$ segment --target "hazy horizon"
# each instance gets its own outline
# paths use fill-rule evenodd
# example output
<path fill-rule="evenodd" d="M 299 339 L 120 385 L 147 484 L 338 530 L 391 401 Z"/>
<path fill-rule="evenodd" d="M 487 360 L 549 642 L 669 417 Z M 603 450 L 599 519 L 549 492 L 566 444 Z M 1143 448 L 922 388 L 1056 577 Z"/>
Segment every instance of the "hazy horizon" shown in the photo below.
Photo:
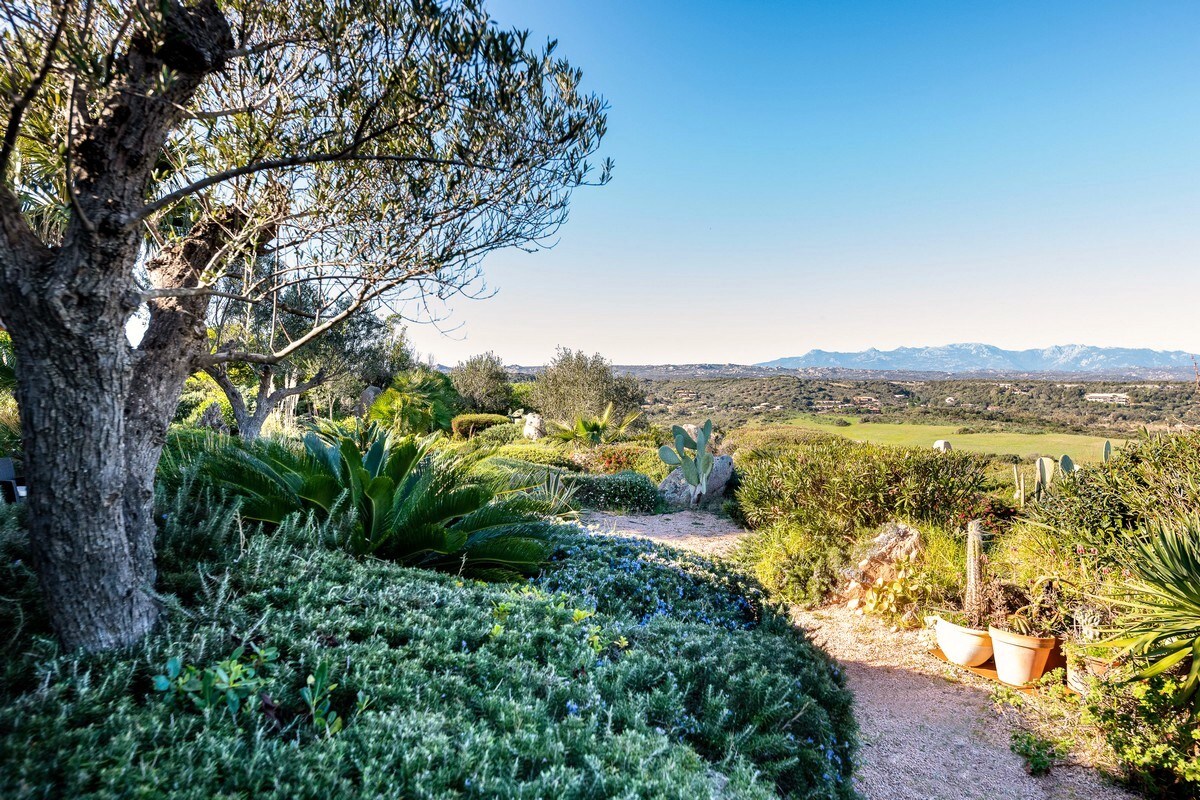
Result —
<path fill-rule="evenodd" d="M 875 350 L 885 354 L 904 349 L 923 350 L 965 345 L 975 345 L 996 346 L 1003 350 L 1023 350 L 1040 351 L 1058 347 L 1062 348 L 1077 347 L 1101 347 L 1117 349 L 1145 349 L 1160 353 L 1180 352 L 1200 357 L 1200 353 L 1181 348 L 1156 348 L 1150 347 L 1128 348 L 1121 345 L 1093 345 L 1088 343 L 1074 342 L 1017 348 L 1008 348 L 988 342 L 948 342 L 940 344 L 901 345 L 890 348 L 865 348 L 854 350 L 814 347 L 801 351 L 785 353 L 752 361 L 715 361 L 708 359 L 689 361 L 622 361 L 609 358 L 615 365 L 643 366 L 702 364 L 727 364 L 743 366 L 751 366 L 777 360 L 804 356 L 813 351 L 828 353 L 858 353 Z M 507 365 L 527 367 L 542 366 L 554 356 L 553 352 L 544 359 L 529 361 L 505 358 L 503 353 L 492 350 Z M 463 359 L 450 362 L 436 358 L 436 354 L 418 349 L 418 354 L 424 361 L 432 355 L 437 363 L 443 366 L 453 366 Z M 486 351 L 472 351 L 467 357 Z M 589 353 L 596 351 L 573 347 Z"/>
<path fill-rule="evenodd" d="M 532 0 L 493 0 L 489 8 L 502 25 L 530 28 L 534 39 L 558 38 L 558 53 L 585 72 L 585 88 L 604 94 L 611 106 L 603 154 L 617 162 L 611 185 L 579 191 L 556 248 L 538 253 L 502 252 L 483 263 L 491 298 L 450 302 L 447 337 L 431 326 L 409 326 L 417 348 L 447 365 L 489 349 L 510 363 L 543 364 L 558 345 L 600 352 L 617 363 L 755 363 L 817 349 L 845 351 L 970 341 L 1023 350 L 1055 343 L 1200 351 L 1200 227 L 1200 48 L 1195 47 L 1200 5 L 1164 2 L 1152 9 L 1123 3 L 853 4 L 690 2 L 580 4 Z"/>

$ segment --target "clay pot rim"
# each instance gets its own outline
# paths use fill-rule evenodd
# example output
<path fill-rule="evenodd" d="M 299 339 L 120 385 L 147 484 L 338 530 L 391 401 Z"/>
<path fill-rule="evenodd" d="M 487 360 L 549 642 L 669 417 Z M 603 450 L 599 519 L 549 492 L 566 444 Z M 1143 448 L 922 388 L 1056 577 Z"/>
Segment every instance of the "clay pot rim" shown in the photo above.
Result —
<path fill-rule="evenodd" d="M 953 628 L 964 633 L 973 635 L 984 638 L 990 638 L 990 634 L 989 630 L 977 629 L 951 622 L 937 615 L 937 624 L 943 624 Z"/>
<path fill-rule="evenodd" d="M 1000 629 L 989 625 L 988 632 L 993 640 L 1012 645 L 1037 649 L 1051 649 L 1059 643 L 1060 639 L 1056 636 L 1042 637 L 1030 636 Z"/>

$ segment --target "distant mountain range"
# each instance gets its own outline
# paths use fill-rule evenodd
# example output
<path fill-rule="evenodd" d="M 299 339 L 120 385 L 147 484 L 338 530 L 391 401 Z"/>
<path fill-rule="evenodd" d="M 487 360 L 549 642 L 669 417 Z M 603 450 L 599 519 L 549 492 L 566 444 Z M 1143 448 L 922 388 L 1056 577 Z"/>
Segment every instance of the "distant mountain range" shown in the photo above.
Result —
<path fill-rule="evenodd" d="M 784 369 L 829 368 L 881 371 L 923 371 L 959 374 L 977 372 L 998 373 L 1119 373 L 1149 370 L 1169 370 L 1174 372 L 1192 368 L 1194 355 L 1181 351 L 1159 351 L 1147 349 L 1061 345 L 1041 349 L 1007 350 L 991 345 L 976 343 L 963 343 L 932 347 L 903 347 L 888 351 L 874 349 L 858 352 L 835 352 L 814 349 L 801 356 L 787 357 L 761 363 L 756 366 Z"/>

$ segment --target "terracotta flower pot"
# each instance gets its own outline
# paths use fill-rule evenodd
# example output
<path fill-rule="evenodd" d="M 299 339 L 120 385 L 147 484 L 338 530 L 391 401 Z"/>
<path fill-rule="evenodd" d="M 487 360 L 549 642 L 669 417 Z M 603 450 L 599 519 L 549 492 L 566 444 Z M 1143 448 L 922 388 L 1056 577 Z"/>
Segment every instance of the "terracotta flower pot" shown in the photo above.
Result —
<path fill-rule="evenodd" d="M 1102 678 L 1113 665 L 1110 661 L 1094 656 L 1084 656 L 1080 658 L 1067 660 L 1066 680 L 1068 687 L 1082 695 L 1086 695 L 1089 688 L 1090 678 Z"/>
<path fill-rule="evenodd" d="M 949 622 L 939 617 L 936 623 L 935 633 L 938 646 L 947 659 L 953 663 L 970 667 L 979 666 L 993 656 L 993 646 L 991 638 L 987 631 L 973 629 Z"/>
<path fill-rule="evenodd" d="M 1061 640 L 1056 637 L 1035 637 L 1018 634 L 989 626 L 989 633 L 992 639 L 997 676 L 1002 682 L 1016 686 L 1023 686 L 1040 678 L 1046 672 L 1047 664 L 1060 648 Z"/>

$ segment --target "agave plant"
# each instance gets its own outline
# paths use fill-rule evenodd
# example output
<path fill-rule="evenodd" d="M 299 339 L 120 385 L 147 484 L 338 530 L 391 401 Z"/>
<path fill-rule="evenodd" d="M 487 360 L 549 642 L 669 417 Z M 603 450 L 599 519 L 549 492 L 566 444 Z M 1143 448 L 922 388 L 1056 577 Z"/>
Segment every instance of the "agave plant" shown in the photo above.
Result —
<path fill-rule="evenodd" d="M 552 501 L 524 487 L 501 487 L 477 476 L 473 468 L 487 452 L 436 452 L 432 447 L 437 437 L 395 436 L 376 423 L 352 432 L 328 424 L 305 435 L 302 449 L 269 439 L 246 445 L 227 440 L 203 456 L 202 470 L 211 481 L 224 486 L 242 499 L 241 514 L 246 518 L 276 526 L 296 511 L 312 511 L 324 519 L 348 507 L 356 513 L 344 544 L 351 553 L 386 558 L 414 565 L 460 571 L 479 577 L 504 578 L 532 574 L 549 554 L 551 530 L 547 515 L 555 509 Z"/>
<path fill-rule="evenodd" d="M 586 418 L 582 416 L 577 417 L 573 424 L 563 421 L 551 422 L 551 436 L 563 441 L 593 446 L 614 441 L 622 437 L 635 420 L 640 417 L 640 412 L 633 412 L 627 415 L 618 423 L 614 423 L 612 417 L 614 410 L 613 404 L 609 403 L 603 414 L 597 417 Z"/>
<path fill-rule="evenodd" d="M 1149 678 L 1175 668 L 1188 668 L 1179 695 L 1180 703 L 1196 698 L 1200 683 L 1200 517 L 1192 516 L 1172 525 L 1161 524 L 1153 527 L 1148 538 L 1136 544 L 1127 565 L 1132 575 L 1121 595 L 1111 600 L 1125 610 L 1122 633 L 1109 643 L 1137 657 L 1145 658 L 1147 665 L 1135 677 Z"/>

